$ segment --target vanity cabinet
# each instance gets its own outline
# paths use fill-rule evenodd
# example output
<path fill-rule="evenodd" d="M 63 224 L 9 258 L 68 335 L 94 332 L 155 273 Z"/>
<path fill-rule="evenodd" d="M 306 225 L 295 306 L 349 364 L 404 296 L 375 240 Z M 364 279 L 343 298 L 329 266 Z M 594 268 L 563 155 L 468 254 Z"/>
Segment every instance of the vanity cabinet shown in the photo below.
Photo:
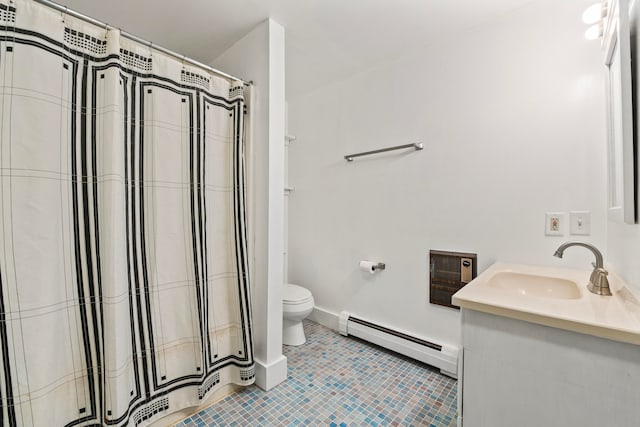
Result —
<path fill-rule="evenodd" d="M 459 386 L 461 390 L 462 427 L 604 427 L 640 426 L 640 346 L 493 314 L 462 307 L 463 373 Z"/>

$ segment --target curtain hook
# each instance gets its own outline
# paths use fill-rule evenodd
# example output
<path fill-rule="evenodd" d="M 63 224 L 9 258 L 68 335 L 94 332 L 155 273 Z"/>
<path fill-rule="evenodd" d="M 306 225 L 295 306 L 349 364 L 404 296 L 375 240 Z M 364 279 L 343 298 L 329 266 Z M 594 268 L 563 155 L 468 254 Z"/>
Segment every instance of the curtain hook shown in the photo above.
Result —
<path fill-rule="evenodd" d="M 63 13 L 62 14 L 62 22 L 65 23 L 67 14 L 68 12 L 68 6 L 65 6 L 65 9 Z"/>

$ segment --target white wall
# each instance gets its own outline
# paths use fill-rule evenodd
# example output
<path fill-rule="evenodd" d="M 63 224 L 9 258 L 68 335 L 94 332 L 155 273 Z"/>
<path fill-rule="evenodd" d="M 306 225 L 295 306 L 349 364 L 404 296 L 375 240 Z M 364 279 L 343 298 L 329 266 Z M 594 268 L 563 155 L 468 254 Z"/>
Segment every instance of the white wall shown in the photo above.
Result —
<path fill-rule="evenodd" d="M 640 292 L 640 264 L 638 256 L 640 253 L 640 225 L 629 225 L 610 221 L 608 224 L 608 243 L 609 261 L 614 269 L 637 291 Z M 636 0 L 632 5 L 630 13 L 631 17 L 632 43 L 635 47 L 635 52 L 640 54 L 640 4 Z M 635 96 L 634 101 L 637 105 L 640 95 L 640 65 L 636 64 L 634 77 L 635 81 Z M 640 136 L 640 116 L 637 109 L 635 118 L 636 134 Z"/>
<path fill-rule="evenodd" d="M 591 1 L 558 2 L 553 0 L 537 0 L 493 23 L 474 29 L 378 67 L 289 100 L 289 131 L 299 139 L 289 147 L 289 184 L 296 188 L 289 200 L 289 280 L 311 289 L 318 307 L 334 312 L 347 310 L 442 342 L 460 343 L 459 312 L 428 303 L 428 250 L 433 249 L 477 252 L 480 272 L 496 260 L 588 268 L 593 256 L 580 248 L 567 250 L 564 261 L 551 257 L 558 244 L 574 237 L 544 237 L 544 213 L 549 211 L 592 210 L 592 236 L 583 239 L 605 248 L 605 157 L 604 87 L 599 43 L 585 41 L 580 16 Z M 345 154 L 419 141 L 425 142 L 423 152 L 398 152 L 345 162 Z M 371 277 L 356 269 L 361 259 L 379 260 L 387 263 L 387 270 Z"/>
<path fill-rule="evenodd" d="M 285 124 L 284 53 L 285 29 L 274 20 L 267 20 L 259 25 L 214 61 L 214 66 L 229 73 L 254 80 L 251 90 L 250 116 L 252 121 L 252 134 L 249 139 L 250 161 L 249 169 L 252 174 L 249 178 L 249 244 L 253 251 L 254 258 L 250 264 L 251 272 L 253 324 L 256 366 L 256 383 L 266 391 L 286 379 L 286 359 L 282 354 L 282 310 L 284 207 L 284 128 Z"/>

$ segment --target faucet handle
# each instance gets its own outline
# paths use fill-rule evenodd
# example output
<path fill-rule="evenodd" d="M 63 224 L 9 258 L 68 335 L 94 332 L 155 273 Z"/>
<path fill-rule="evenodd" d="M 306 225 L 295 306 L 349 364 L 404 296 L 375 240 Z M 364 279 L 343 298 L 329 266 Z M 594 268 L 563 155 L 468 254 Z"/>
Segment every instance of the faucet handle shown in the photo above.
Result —
<path fill-rule="evenodd" d="M 598 267 L 597 266 L 596 262 L 592 262 L 591 265 L 592 265 L 594 269 Z"/>

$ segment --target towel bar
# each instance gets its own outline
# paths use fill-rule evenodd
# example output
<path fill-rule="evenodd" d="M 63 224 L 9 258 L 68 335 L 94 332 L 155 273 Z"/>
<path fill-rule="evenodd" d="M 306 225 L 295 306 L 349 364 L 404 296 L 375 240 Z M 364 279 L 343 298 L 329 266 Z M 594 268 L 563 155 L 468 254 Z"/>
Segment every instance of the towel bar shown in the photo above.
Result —
<path fill-rule="evenodd" d="M 352 162 L 354 157 L 364 156 L 367 155 L 385 152 L 395 150 L 409 148 L 413 148 L 416 150 L 423 150 L 423 143 L 414 143 L 402 145 L 386 148 L 375 150 L 364 152 L 352 154 L 344 156 L 344 157 L 348 162 Z"/>

